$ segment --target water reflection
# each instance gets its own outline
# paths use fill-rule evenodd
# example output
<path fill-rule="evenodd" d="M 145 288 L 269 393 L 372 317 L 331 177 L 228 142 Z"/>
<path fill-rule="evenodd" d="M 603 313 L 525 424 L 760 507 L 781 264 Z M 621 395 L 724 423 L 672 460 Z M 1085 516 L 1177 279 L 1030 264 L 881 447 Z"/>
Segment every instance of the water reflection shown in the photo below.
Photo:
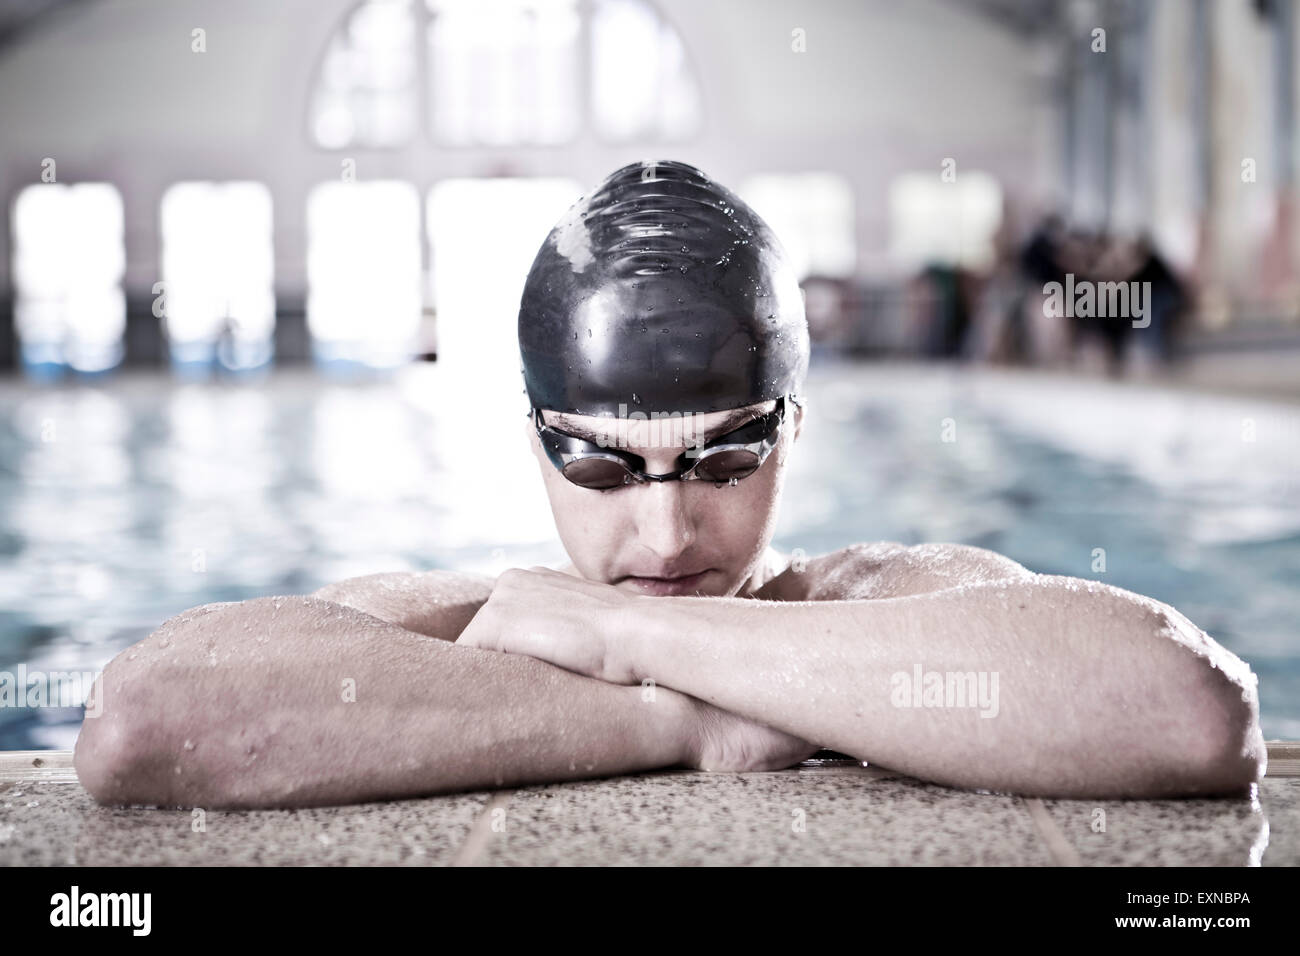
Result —
<path fill-rule="evenodd" d="M 95 668 L 176 613 L 199 604 L 279 593 L 306 593 L 339 578 L 382 571 L 439 567 L 483 571 L 564 561 L 528 442 L 521 390 L 444 367 L 419 365 L 378 383 L 329 384 L 306 373 L 281 371 L 264 383 L 193 383 L 125 376 L 110 387 L 0 385 L 0 666 Z M 776 544 L 814 554 L 862 540 L 961 541 L 1001 550 L 1037 571 L 1099 579 L 1168 601 L 1251 662 L 1260 676 L 1267 737 L 1300 738 L 1300 678 L 1294 622 L 1300 619 L 1300 434 L 1295 410 L 1273 405 L 1118 386 L 941 370 L 823 367 L 809 384 L 810 413 L 791 468 Z M 72 745 L 80 715 L 72 712 L 0 710 L 0 749 Z M 1105 550 L 1105 572 L 1094 568 L 1098 548 Z M 957 440 L 942 440 L 949 418 Z"/>

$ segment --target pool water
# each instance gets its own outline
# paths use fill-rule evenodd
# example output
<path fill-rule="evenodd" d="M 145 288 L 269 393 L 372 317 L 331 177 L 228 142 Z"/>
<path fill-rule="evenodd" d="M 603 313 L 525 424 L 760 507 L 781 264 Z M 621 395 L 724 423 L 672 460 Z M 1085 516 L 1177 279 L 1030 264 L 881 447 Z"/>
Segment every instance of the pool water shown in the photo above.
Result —
<path fill-rule="evenodd" d="M 307 592 L 344 577 L 381 571 L 451 568 L 486 572 L 565 560 L 525 438 L 526 416 L 518 384 L 461 377 L 437 365 L 420 365 L 378 382 L 323 381 L 309 371 L 282 370 L 256 381 L 178 384 L 161 375 L 131 374 L 93 384 L 34 387 L 12 380 L 0 384 L 0 671 L 93 671 L 176 613 L 202 603 Z M 1300 407 L 1146 386 L 943 366 L 816 363 L 808 385 L 809 417 L 791 466 L 776 546 L 816 554 L 862 540 L 965 542 L 1003 552 L 1035 571 L 1100 580 L 1168 602 L 1252 664 L 1260 677 L 1263 731 L 1268 739 L 1300 736 Z M 82 716 L 77 708 L 0 707 L 0 749 L 71 748 Z"/>

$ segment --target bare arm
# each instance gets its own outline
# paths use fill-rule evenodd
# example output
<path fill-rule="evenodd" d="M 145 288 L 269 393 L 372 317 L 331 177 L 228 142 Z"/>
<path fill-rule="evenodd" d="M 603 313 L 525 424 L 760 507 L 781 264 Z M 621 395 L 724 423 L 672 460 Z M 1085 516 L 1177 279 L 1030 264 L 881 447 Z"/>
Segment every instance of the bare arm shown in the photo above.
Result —
<path fill-rule="evenodd" d="M 1048 796 L 1130 797 L 1241 792 L 1264 773 L 1265 750 L 1259 725 L 1256 682 L 1248 667 L 1174 609 L 1120 588 L 1067 577 L 1029 574 L 880 599 L 775 603 L 728 599 L 668 598 L 638 615 L 640 629 L 628 631 L 629 671 L 734 712 L 884 766 L 946 784 Z"/>
<path fill-rule="evenodd" d="M 815 598 L 802 600 L 627 596 L 613 588 L 548 572 L 508 571 L 494 590 L 492 627 L 471 626 L 459 643 L 529 655 L 615 683 L 657 682 L 743 718 L 926 779 L 957 786 L 1063 797 L 1131 797 L 1241 793 L 1262 774 L 1266 758 L 1258 720 L 1257 682 L 1249 667 L 1169 606 L 1123 589 L 1071 577 L 1034 574 L 999 554 L 953 544 L 910 547 L 884 543 L 849 549 L 808 563 L 771 590 Z"/>
<path fill-rule="evenodd" d="M 110 663 L 92 693 L 103 694 L 103 714 L 86 720 L 76 745 L 75 766 L 83 784 L 99 802 L 218 807 L 310 806 L 606 775 L 679 764 L 687 754 L 692 701 L 665 688 L 644 702 L 639 688 L 615 686 L 565 671 L 532 658 L 493 654 L 415 633 L 364 611 L 318 597 L 294 596 L 205 605 L 173 618 Z M 410 623 L 436 633 L 460 631 L 467 603 L 456 600 L 446 620 L 415 617 Z M 402 603 L 384 605 L 381 589 L 367 598 L 354 581 L 343 583 L 354 599 L 390 613 Z"/>
<path fill-rule="evenodd" d="M 318 589 L 312 596 L 361 610 L 404 629 L 453 643 L 489 596 L 493 587 L 493 579 L 483 576 L 436 570 L 424 572 L 387 572 L 347 579 Z"/>

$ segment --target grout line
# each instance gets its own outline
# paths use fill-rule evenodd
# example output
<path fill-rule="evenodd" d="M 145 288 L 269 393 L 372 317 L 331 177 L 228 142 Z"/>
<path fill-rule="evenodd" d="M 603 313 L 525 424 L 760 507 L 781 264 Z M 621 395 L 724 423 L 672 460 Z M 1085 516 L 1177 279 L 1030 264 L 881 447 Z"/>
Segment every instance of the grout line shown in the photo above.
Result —
<path fill-rule="evenodd" d="M 507 809 L 515 790 L 503 790 L 495 792 L 471 826 L 465 840 L 456 853 L 449 866 L 474 866 L 492 836 L 492 817 L 495 809 Z"/>
<path fill-rule="evenodd" d="M 1041 799 L 1022 797 L 1021 800 L 1028 811 L 1055 865 L 1060 866 L 1082 866 L 1081 860 L 1077 852 L 1053 820 Z"/>

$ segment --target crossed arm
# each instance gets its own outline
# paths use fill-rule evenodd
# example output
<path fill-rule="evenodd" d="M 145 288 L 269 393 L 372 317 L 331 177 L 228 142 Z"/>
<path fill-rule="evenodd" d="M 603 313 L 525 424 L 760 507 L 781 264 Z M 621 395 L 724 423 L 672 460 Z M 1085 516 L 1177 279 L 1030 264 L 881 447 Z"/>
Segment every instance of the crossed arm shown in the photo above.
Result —
<path fill-rule="evenodd" d="M 992 551 L 951 545 L 902 546 L 886 543 L 839 551 L 770 582 L 759 596 L 781 596 L 779 601 L 702 598 L 623 598 L 604 587 L 553 572 L 509 571 L 458 643 L 525 654 L 616 684 L 656 683 L 805 739 L 918 777 L 951 785 L 1048 796 L 1131 797 L 1242 792 L 1262 774 L 1265 758 L 1254 678 L 1247 666 L 1172 608 L 1129 591 L 1076 578 L 1034 574 Z"/>
<path fill-rule="evenodd" d="M 204 605 L 174 617 L 108 663 L 92 689 L 93 702 L 76 743 L 74 765 L 81 783 L 99 803 L 217 808 L 297 807 L 347 803 L 603 776 L 678 764 L 687 756 L 688 698 L 667 691 L 653 708 L 640 705 L 640 690 L 580 676 L 534 659 L 458 647 L 449 641 L 483 601 L 491 583 L 433 574 L 364 579 L 330 587 L 378 613 L 315 596 L 286 596 Z M 441 615 L 413 597 L 421 586 L 444 595 Z M 445 639 L 419 633 L 405 626 L 426 627 Z"/>
<path fill-rule="evenodd" d="M 1253 677 L 1247 668 L 1171 609 L 1129 592 L 1068 578 L 1035 575 L 993 552 L 948 545 L 905 547 L 886 543 L 839 551 L 769 581 L 756 600 L 635 597 L 554 571 L 510 571 L 496 581 L 437 572 L 369 576 L 329 586 L 311 596 L 206 605 L 177 616 L 109 664 L 95 690 L 105 700 L 103 715 L 84 724 L 74 762 L 82 782 L 100 802 L 219 806 L 301 806 L 570 779 L 700 762 L 701 713 L 712 728 L 739 729 L 743 717 L 779 730 L 764 741 L 777 764 L 795 736 L 938 782 L 1030 793 L 1088 796 L 1236 792 L 1263 772 Z M 997 718 L 981 718 L 973 708 L 894 707 L 892 677 L 918 664 L 927 672 L 998 672 Z M 642 680 L 657 682 L 656 706 L 646 706 Z"/>

